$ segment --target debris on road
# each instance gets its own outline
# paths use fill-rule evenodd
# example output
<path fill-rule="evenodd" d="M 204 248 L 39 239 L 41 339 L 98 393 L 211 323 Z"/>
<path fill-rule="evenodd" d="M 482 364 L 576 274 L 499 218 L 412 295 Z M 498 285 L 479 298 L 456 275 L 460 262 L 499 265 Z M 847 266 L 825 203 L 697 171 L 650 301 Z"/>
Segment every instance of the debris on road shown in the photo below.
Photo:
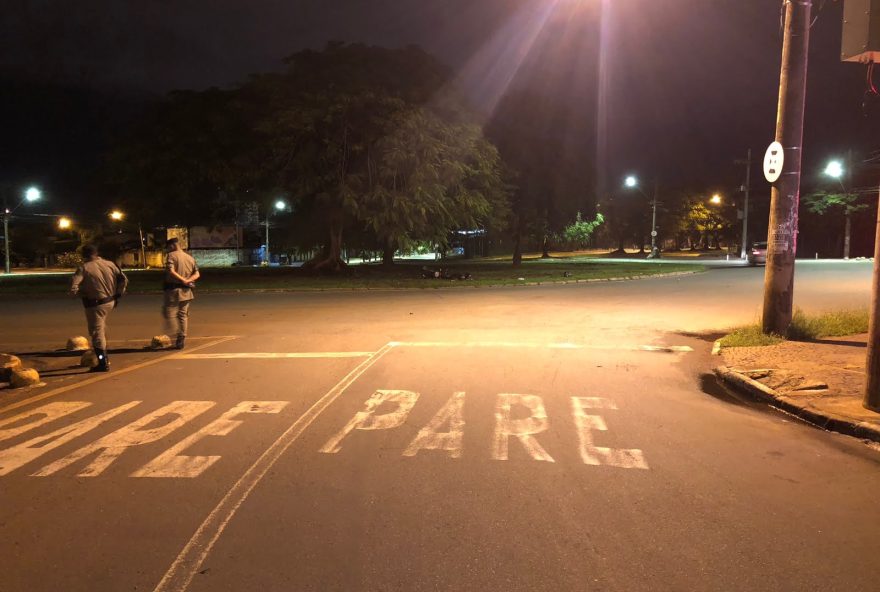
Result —
<path fill-rule="evenodd" d="M 424 279 L 442 279 L 463 281 L 472 279 L 472 275 L 469 273 L 456 273 L 451 271 L 447 268 L 432 269 L 428 267 L 424 266 L 421 269 L 421 277 Z"/>

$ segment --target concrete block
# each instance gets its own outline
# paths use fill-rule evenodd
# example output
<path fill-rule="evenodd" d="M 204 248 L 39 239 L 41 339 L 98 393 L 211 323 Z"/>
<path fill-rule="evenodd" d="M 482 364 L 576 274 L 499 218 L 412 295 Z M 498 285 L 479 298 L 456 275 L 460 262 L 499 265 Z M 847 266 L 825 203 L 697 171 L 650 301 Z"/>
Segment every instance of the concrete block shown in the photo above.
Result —
<path fill-rule="evenodd" d="M 13 370 L 21 367 L 21 362 L 19 358 L 10 354 L 0 354 L 0 382 L 10 382 L 11 374 Z"/>
<path fill-rule="evenodd" d="M 66 347 L 67 351 L 83 351 L 88 350 L 90 346 L 87 338 L 80 336 L 75 336 L 68 339 Z"/>
<path fill-rule="evenodd" d="M 150 347 L 153 349 L 163 349 L 170 348 L 172 344 L 171 338 L 166 335 L 159 335 L 152 338 Z"/>
<path fill-rule="evenodd" d="M 10 383 L 12 388 L 20 388 L 35 385 L 40 383 L 39 373 L 35 369 L 25 368 L 17 368 L 11 372 Z"/>
<path fill-rule="evenodd" d="M 91 368 L 97 365 L 98 361 L 97 355 L 91 350 L 83 353 L 83 354 L 80 360 L 80 366 L 83 367 Z"/>

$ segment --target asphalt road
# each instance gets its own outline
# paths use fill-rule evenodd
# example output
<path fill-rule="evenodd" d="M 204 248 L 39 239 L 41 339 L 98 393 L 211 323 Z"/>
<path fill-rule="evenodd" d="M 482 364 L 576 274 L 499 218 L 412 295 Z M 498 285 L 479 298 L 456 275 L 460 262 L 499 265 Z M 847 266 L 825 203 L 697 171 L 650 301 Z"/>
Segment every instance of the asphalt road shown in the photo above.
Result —
<path fill-rule="evenodd" d="M 0 591 L 485 590 L 876 590 L 875 562 L 880 550 L 880 451 L 850 438 L 829 434 L 721 391 L 706 377 L 712 363 L 708 333 L 758 318 L 762 269 L 724 268 L 693 276 L 583 285 L 403 292 L 201 295 L 194 305 L 192 346 L 180 354 L 132 351 L 115 355 L 113 373 L 86 379 L 77 371 L 55 372 L 46 386 L 3 398 L 0 404 Z M 0 344 L 21 353 L 60 346 L 68 335 L 84 332 L 77 303 L 57 300 L 5 301 Z M 795 300 L 807 311 L 867 304 L 870 263 L 799 263 Z M 160 332 L 157 297 L 131 297 L 111 318 L 111 342 L 124 345 Z"/>

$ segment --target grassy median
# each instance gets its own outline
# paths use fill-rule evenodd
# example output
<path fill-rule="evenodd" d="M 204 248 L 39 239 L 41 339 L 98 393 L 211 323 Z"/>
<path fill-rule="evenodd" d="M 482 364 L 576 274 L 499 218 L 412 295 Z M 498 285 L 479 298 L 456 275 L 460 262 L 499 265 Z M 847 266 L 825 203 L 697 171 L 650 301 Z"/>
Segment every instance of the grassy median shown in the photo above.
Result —
<path fill-rule="evenodd" d="M 378 264 L 353 266 L 338 274 L 316 274 L 302 268 L 204 268 L 198 286 L 199 292 L 247 290 L 318 290 L 477 287 L 554 283 L 639 277 L 660 274 L 704 271 L 704 267 L 698 265 L 654 262 L 603 262 L 599 260 L 574 260 L 555 258 L 527 260 L 518 268 L 512 267 L 509 261 L 401 262 L 389 268 Z M 63 294 L 67 288 L 70 275 L 21 275 L 0 278 L 0 295 L 42 295 Z M 161 291 L 163 272 L 158 270 L 127 270 L 130 281 L 129 293 L 147 293 Z M 450 278 L 422 278 L 423 267 L 438 271 L 442 268 Z M 469 279 L 458 279 L 470 275 Z"/>
<path fill-rule="evenodd" d="M 831 311 L 810 315 L 798 309 L 793 315 L 787 338 L 796 341 L 810 341 L 828 337 L 836 337 L 864 333 L 868 331 L 869 315 L 867 310 L 849 310 Z M 762 333 L 760 324 L 755 324 L 737 328 L 720 340 L 722 347 L 749 347 L 774 345 L 785 340 L 783 336 L 772 334 L 767 335 Z"/>

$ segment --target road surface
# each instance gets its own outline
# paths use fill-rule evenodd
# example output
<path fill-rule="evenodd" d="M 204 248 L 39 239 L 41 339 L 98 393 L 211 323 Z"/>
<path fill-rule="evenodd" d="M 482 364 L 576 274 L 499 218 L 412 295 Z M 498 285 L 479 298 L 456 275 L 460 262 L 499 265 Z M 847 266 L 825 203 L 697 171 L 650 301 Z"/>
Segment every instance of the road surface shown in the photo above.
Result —
<path fill-rule="evenodd" d="M 708 333 L 758 318 L 762 269 L 724 268 L 697 275 L 616 283 L 496 289 L 350 293 L 201 295 L 194 306 L 192 343 L 185 352 L 118 353 L 112 374 L 84 378 L 78 371 L 56 372 L 45 387 L 3 398 L 0 415 L 0 589 L 13 591 L 470 590 L 876 590 L 880 476 L 880 452 L 853 439 L 823 432 L 720 391 L 706 375 L 712 364 Z M 44 349 L 82 331 L 77 303 L 57 300 L 5 302 L 2 344 L 18 352 Z M 807 310 L 862 306 L 868 302 L 869 263 L 798 264 L 797 303 Z M 156 297 L 127 298 L 111 320 L 111 343 L 148 338 L 159 331 Z"/>

